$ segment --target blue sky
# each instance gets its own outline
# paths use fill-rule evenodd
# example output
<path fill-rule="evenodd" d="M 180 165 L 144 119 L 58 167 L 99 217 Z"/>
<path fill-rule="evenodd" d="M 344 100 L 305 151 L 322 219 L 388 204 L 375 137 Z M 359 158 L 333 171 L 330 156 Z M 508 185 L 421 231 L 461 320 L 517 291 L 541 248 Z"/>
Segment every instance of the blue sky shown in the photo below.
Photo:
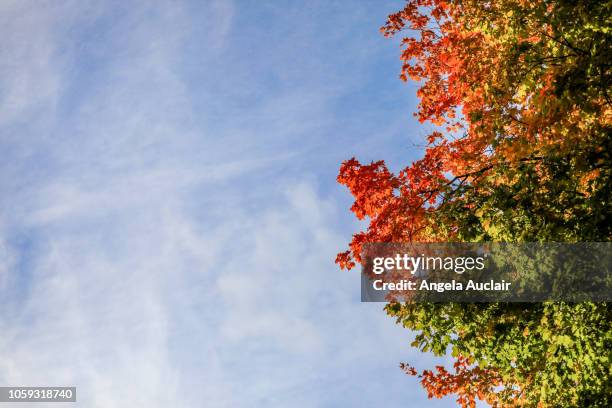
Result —
<path fill-rule="evenodd" d="M 395 170 L 417 157 L 425 130 L 411 115 L 415 108 L 414 88 L 399 82 L 398 43 L 384 38 L 377 32 L 387 14 L 401 7 L 402 1 L 192 1 L 46 1 L 4 0 L 0 7 L 0 212 L 0 385 L 77 385 L 79 407 L 363 407 L 452 406 L 452 400 L 428 400 L 417 381 L 401 373 L 397 363 L 407 360 L 426 369 L 438 361 L 409 347 L 411 333 L 396 326 L 381 310 L 382 304 L 360 304 L 358 272 L 340 272 L 332 260 L 360 226 L 348 211 L 351 196 L 334 181 L 341 161 L 354 156 L 363 161 L 386 159 Z"/>

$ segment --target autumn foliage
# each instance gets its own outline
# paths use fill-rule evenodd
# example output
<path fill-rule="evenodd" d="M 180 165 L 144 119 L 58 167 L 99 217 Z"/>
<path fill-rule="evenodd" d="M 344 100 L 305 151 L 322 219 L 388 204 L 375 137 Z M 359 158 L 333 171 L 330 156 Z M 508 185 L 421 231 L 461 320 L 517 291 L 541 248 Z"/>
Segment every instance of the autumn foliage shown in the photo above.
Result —
<path fill-rule="evenodd" d="M 435 397 L 439 398 L 449 394 L 458 394 L 457 402 L 462 406 L 471 407 L 475 406 L 477 398 L 495 405 L 497 400 L 489 397 L 495 395 L 494 388 L 503 385 L 501 378 L 494 371 L 481 368 L 477 366 L 473 367 L 467 358 L 460 356 L 453 364 L 454 372 L 450 372 L 443 366 L 439 365 L 435 367 L 435 372 L 430 370 L 424 370 L 420 376 L 414 367 L 404 363 L 400 364 L 400 368 L 410 375 L 416 376 L 417 375 L 421 378 L 421 382 L 428 393 L 429 398 Z M 513 390 L 513 396 L 518 396 L 519 392 Z"/>
<path fill-rule="evenodd" d="M 391 15 L 381 30 L 385 36 L 403 35 L 401 80 L 419 83 L 417 119 L 432 128 L 423 157 L 394 175 L 382 161 L 364 164 L 353 158 L 343 163 L 337 180 L 348 188 L 356 200 L 351 209 L 358 218 L 369 222 L 367 229 L 354 235 L 347 251 L 338 254 L 336 262 L 348 270 L 360 262 L 361 247 L 367 242 L 538 241 L 609 241 L 612 236 L 612 209 L 610 173 L 612 102 L 610 95 L 612 20 L 609 2 L 592 0 L 465 0 L 459 1 L 409 0 L 403 9 Z M 607 304 L 467 305 L 447 304 L 413 305 L 390 304 L 386 311 L 403 325 L 419 333 L 414 346 L 443 355 L 450 349 L 457 358 L 454 375 L 441 368 L 421 373 L 422 382 L 432 398 L 455 393 L 461 406 L 473 406 L 476 397 L 496 406 L 609 406 L 610 352 L 612 348 L 611 315 Z"/>

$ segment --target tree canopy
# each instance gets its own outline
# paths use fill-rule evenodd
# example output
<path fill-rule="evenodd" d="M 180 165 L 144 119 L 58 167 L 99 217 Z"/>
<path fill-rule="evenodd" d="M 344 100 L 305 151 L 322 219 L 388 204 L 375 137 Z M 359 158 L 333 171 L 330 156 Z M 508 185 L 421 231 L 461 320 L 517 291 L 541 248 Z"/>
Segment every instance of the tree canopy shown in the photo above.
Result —
<path fill-rule="evenodd" d="M 343 163 L 337 180 L 348 188 L 356 200 L 351 209 L 359 219 L 368 219 L 368 228 L 354 235 L 347 251 L 338 254 L 336 262 L 348 270 L 360 262 L 361 247 L 368 242 L 559 242 L 609 241 L 612 235 L 610 166 L 612 114 L 612 99 L 609 93 L 612 27 L 612 2 L 592 0 L 408 0 L 402 10 L 391 15 L 381 30 L 385 36 L 403 35 L 401 80 L 419 83 L 417 119 L 432 126 L 423 156 L 394 175 L 381 160 L 364 165 L 354 158 Z M 478 397 L 494 406 L 602 406 L 611 406 L 610 361 L 612 350 L 611 311 L 606 303 L 470 304 L 434 303 L 425 304 L 391 303 L 385 309 L 400 324 L 418 333 L 413 346 L 441 355 L 450 352 L 456 357 L 454 371 L 439 367 L 419 373 L 409 365 L 401 365 L 407 373 L 418 375 L 431 398 L 455 393 L 461 406 L 472 407 Z"/>

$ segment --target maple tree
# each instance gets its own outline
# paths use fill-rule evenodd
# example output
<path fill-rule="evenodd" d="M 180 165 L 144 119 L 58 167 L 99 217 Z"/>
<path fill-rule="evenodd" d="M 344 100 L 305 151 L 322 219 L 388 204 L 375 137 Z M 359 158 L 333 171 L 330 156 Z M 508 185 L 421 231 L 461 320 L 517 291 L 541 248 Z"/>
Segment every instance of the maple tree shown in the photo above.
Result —
<path fill-rule="evenodd" d="M 368 228 L 354 235 L 347 251 L 337 254 L 336 263 L 348 270 L 360 262 L 361 247 L 368 242 L 480 242 L 609 241 L 612 236 L 611 202 L 612 100 L 609 94 L 612 28 L 611 2 L 595 0 L 408 0 L 404 8 L 391 16 L 381 30 L 385 36 L 408 33 L 402 40 L 402 80 L 419 82 L 417 119 L 432 126 L 423 157 L 394 175 L 382 161 L 363 164 L 353 158 L 342 163 L 337 181 L 349 188 L 355 200 L 351 209 L 359 219 L 368 219 Z M 610 364 L 612 349 L 612 315 L 606 303 L 546 303 L 532 304 L 390 303 L 385 309 L 400 324 L 418 333 L 413 346 L 442 355 L 449 351 L 457 358 L 454 374 L 442 367 L 419 374 L 410 365 L 402 365 L 408 374 L 419 375 L 431 398 L 455 393 L 463 407 L 473 407 L 477 398 L 496 406 L 611 406 Z"/>

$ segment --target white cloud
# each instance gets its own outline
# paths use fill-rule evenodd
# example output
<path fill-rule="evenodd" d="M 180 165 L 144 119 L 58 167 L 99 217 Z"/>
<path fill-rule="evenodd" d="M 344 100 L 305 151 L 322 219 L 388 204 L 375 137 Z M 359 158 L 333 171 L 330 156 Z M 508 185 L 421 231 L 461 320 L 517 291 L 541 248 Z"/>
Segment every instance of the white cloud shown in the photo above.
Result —
<path fill-rule="evenodd" d="M 215 60 L 227 53 L 239 9 L 227 2 L 185 4 L 180 2 L 12 2 L 0 2 L 1 36 L 0 59 L 0 147 L 11 155 L 0 168 L 0 217 L 0 384 L 76 385 L 81 407 L 170 407 L 337 406 L 339 401 L 352 406 L 372 406 L 381 390 L 394 387 L 396 402 L 421 392 L 403 389 L 404 377 L 396 368 L 399 356 L 387 350 L 404 350 L 408 335 L 381 315 L 380 306 L 359 304 L 358 274 L 339 272 L 332 260 L 347 238 L 341 234 L 336 203 L 318 190 L 317 175 L 288 170 L 311 145 L 328 143 L 328 134 L 309 144 L 300 141 L 332 120 L 329 97 L 340 89 L 309 84 L 276 89 L 266 96 L 266 80 L 254 81 L 249 70 L 222 66 L 225 82 L 217 85 Z M 200 23 L 205 23 L 207 55 L 186 55 L 184 43 L 192 41 Z M 276 78 L 287 82 L 301 73 L 299 64 L 282 60 L 282 51 L 270 63 L 290 66 Z M 282 42 L 283 53 L 295 46 L 293 41 L 315 32 L 312 26 Z M 194 21 L 191 10 L 203 6 L 206 22 Z M 194 80 L 185 67 L 206 62 Z M 240 109 L 242 91 L 254 102 Z M 267 44 L 261 44 L 263 54 L 275 51 Z M 238 86 L 218 90 L 234 80 Z M 211 75 L 203 84 L 196 80 Z"/>
<path fill-rule="evenodd" d="M 30 8 L 26 2 L 10 1 L 0 4 L 0 33 L 3 45 L 0 49 L 0 87 L 3 91 L 0 95 L 0 126 L 12 120 L 28 120 L 24 113 L 40 110 L 43 105 L 52 106 L 57 97 L 61 81 L 60 67 L 55 65 L 54 55 L 57 51 L 53 43 L 47 39 L 52 34 L 54 14 L 51 7 Z"/>
<path fill-rule="evenodd" d="M 236 213 L 228 214 L 237 224 L 209 229 L 195 221 L 170 194 L 147 205 L 121 207 L 111 224 L 91 224 L 85 215 L 77 212 L 64 214 L 66 226 L 54 227 L 46 238 L 46 250 L 33 255 L 36 261 L 27 299 L 21 312 L 2 322 L 0 381 L 11 384 L 43 384 L 52 381 L 59 384 L 77 384 L 82 406 L 190 406 L 188 401 L 207 399 L 210 406 L 224 406 L 224 397 L 217 395 L 216 387 L 226 388 L 232 396 L 228 406 L 248 406 L 251 399 L 260 400 L 304 383 L 304 373 L 313 359 L 331 360 L 330 366 L 344 354 L 330 349 L 329 332 L 334 329 L 321 315 L 332 312 L 339 318 L 351 318 L 351 296 L 341 284 L 336 288 L 327 287 L 326 274 L 336 270 L 331 264 L 331 252 L 340 239 L 327 227 L 333 214 L 331 205 L 320 199 L 308 184 L 299 184 L 285 191 L 283 200 L 261 214 Z M 266 360 L 264 350 L 273 351 L 272 366 L 259 368 L 268 374 L 263 377 L 240 367 L 252 360 Z M 183 354 L 200 353 L 201 367 L 180 364 Z M 336 341 L 355 340 L 353 333 L 338 331 Z M 207 387 L 192 389 L 184 388 L 192 381 L 207 381 Z M 308 394 L 297 394 L 304 405 L 314 397 Z M 294 367 L 285 367 L 282 359 L 295 360 Z M 185 350 L 180 349 L 185 342 L 191 345 Z M 318 375 L 306 380 L 317 381 Z"/>

